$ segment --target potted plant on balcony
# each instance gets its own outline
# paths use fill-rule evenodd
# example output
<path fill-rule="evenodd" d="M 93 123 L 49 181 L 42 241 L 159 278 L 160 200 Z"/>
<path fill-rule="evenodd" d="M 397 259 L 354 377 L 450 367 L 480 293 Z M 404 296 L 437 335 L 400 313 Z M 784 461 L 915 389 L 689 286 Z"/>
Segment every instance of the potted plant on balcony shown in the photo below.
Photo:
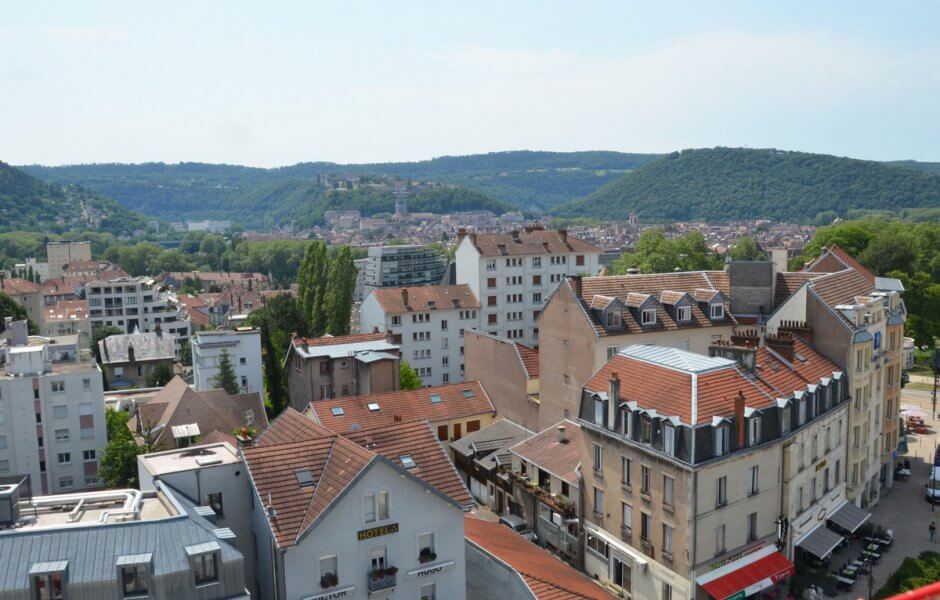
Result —
<path fill-rule="evenodd" d="M 429 547 L 425 547 L 420 550 L 419 557 L 419 562 L 423 564 L 436 560 L 437 556 L 435 552 Z"/>
<path fill-rule="evenodd" d="M 334 573 L 326 573 L 321 577 L 320 582 L 321 588 L 326 589 L 338 585 L 338 576 Z"/>
<path fill-rule="evenodd" d="M 256 435 L 256 431 L 252 426 L 244 425 L 239 427 L 233 432 L 239 443 L 244 444 L 254 439 Z"/>

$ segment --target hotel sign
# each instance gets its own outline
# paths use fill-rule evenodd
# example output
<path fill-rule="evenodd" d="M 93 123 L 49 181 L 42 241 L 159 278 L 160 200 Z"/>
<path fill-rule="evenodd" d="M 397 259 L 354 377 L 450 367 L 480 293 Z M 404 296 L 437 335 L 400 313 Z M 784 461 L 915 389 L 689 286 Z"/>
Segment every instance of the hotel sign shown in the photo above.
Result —
<path fill-rule="evenodd" d="M 454 560 L 441 563 L 438 563 L 410 571 L 406 574 L 408 579 L 414 579 L 428 577 L 436 575 L 442 572 L 451 570 L 455 564 Z"/>
<path fill-rule="evenodd" d="M 347 586 L 347 587 L 335 589 L 321 594 L 305 597 L 304 600 L 330 600 L 353 597 L 353 593 L 355 590 L 355 586 Z"/>
<path fill-rule="evenodd" d="M 397 533 L 399 530 L 399 523 L 392 523 L 392 524 L 361 530 L 357 532 L 357 538 L 359 541 L 371 539 L 382 536 Z"/>

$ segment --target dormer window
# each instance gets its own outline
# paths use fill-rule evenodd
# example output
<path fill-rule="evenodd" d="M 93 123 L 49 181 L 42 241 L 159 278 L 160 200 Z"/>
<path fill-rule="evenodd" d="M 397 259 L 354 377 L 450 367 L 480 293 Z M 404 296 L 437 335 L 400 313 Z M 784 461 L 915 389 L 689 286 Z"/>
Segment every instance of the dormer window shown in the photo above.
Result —
<path fill-rule="evenodd" d="M 652 443 L 652 422 L 649 416 L 644 415 L 641 419 L 641 440 L 643 443 L 650 444 Z"/>
<path fill-rule="evenodd" d="M 679 306 L 677 309 L 677 321 L 682 322 L 690 321 L 692 317 L 692 311 L 691 306 Z"/>
<path fill-rule="evenodd" d="M 622 433 L 625 437 L 629 438 L 633 438 L 632 412 L 627 408 L 625 408 L 622 413 Z"/>
<path fill-rule="evenodd" d="M 729 452 L 730 427 L 726 424 L 715 428 L 714 435 L 714 453 L 716 457 L 725 455 Z"/>
<path fill-rule="evenodd" d="M 761 428 L 761 421 L 759 416 L 753 416 L 748 421 L 748 445 L 752 446 L 760 444 Z"/>
<path fill-rule="evenodd" d="M 781 409 L 781 434 L 786 434 L 790 432 L 791 424 L 791 412 L 790 405 L 788 404 Z"/>
<path fill-rule="evenodd" d="M 663 451 L 670 456 L 675 456 L 675 428 L 670 422 L 663 425 Z"/>
<path fill-rule="evenodd" d="M 656 323 L 656 309 L 644 309 L 641 314 L 641 325 L 651 325 Z"/>
<path fill-rule="evenodd" d="M 606 326 L 610 328 L 613 327 L 620 327 L 622 324 L 621 313 L 618 311 L 610 311 L 606 313 Z"/>
<path fill-rule="evenodd" d="M 710 305 L 710 318 L 714 320 L 723 319 L 724 317 L 724 305 L 719 303 L 715 303 Z"/>
<path fill-rule="evenodd" d="M 594 424 L 598 426 L 603 426 L 604 424 L 605 413 L 604 406 L 604 401 L 599 398 L 595 398 L 594 403 Z"/>

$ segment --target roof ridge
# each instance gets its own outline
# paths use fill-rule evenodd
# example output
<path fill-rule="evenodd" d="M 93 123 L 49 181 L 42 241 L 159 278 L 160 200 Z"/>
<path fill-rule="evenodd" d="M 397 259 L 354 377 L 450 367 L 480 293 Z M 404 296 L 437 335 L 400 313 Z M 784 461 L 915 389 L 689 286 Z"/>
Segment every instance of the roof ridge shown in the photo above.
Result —
<path fill-rule="evenodd" d="M 294 544 L 298 543 L 302 534 L 309 528 L 311 523 L 308 523 L 308 517 L 311 507 L 319 489 L 320 489 L 320 484 L 335 451 L 336 441 L 338 436 L 334 435 L 330 447 L 327 457 L 320 472 L 320 476 L 314 484 L 314 488 L 310 496 L 307 506 L 304 511 L 304 517 L 300 527 L 298 529 L 294 540 Z"/>

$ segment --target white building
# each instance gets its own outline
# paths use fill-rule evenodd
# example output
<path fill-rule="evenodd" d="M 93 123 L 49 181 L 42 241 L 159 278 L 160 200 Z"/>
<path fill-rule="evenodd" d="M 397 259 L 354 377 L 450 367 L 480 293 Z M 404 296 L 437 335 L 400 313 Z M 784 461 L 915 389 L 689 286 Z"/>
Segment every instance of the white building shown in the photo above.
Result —
<path fill-rule="evenodd" d="M 452 286 L 430 286 L 403 288 L 383 288 L 372 291 L 362 303 L 360 311 L 361 333 L 391 333 L 392 343 L 401 345 L 401 356 L 418 372 L 423 384 L 433 386 L 462 381 L 464 377 L 464 331 L 480 329 L 480 303 L 467 284 Z"/>
<path fill-rule="evenodd" d="M 14 266 L 13 272 L 21 277 L 25 277 L 31 268 L 34 273 L 39 275 L 40 281 L 46 281 L 49 277 L 49 264 L 45 262 L 38 262 L 35 258 L 27 257 L 23 263 L 16 263 Z"/>
<path fill-rule="evenodd" d="M 463 514 L 473 503 L 426 421 L 399 423 L 363 440 L 369 448 L 322 428 L 290 408 L 260 438 L 256 445 L 242 449 L 254 494 L 251 520 L 258 550 L 256 573 L 261 597 L 287 600 L 340 598 L 361 599 L 380 597 L 462 600 L 466 597 Z M 412 429 L 416 424 L 422 426 L 423 435 Z"/>
<path fill-rule="evenodd" d="M 89 282 L 85 290 L 91 327 L 100 324 L 122 328 L 126 333 L 133 333 L 136 329 L 142 332 L 154 332 L 158 327 L 164 332 L 174 335 L 177 339 L 177 351 L 184 340 L 189 338 L 189 325 L 174 297 L 160 290 L 159 284 L 151 277 L 126 277 L 104 281 Z"/>
<path fill-rule="evenodd" d="M 213 382 L 218 373 L 218 369 L 223 349 L 227 352 L 232 363 L 242 393 L 263 393 L 263 386 L 260 331 L 252 328 L 242 328 L 235 330 L 221 330 L 197 332 L 192 341 L 192 351 L 195 389 L 201 391 L 213 389 L 217 387 Z"/>
<path fill-rule="evenodd" d="M 534 346 L 538 341 L 538 320 L 549 294 L 567 275 L 596 275 L 599 270 L 599 260 L 602 250 L 577 238 L 568 235 L 567 230 L 550 231 L 536 228 L 508 233 L 467 233 L 461 229 L 456 255 L 456 276 L 458 284 L 468 284 L 482 305 L 481 327 L 486 332 Z"/>
<path fill-rule="evenodd" d="M 93 362 L 74 362 L 75 353 L 70 361 L 55 362 L 50 346 L 28 342 L 25 320 L 6 324 L 13 330 L 9 342 L 0 347 L 0 476 L 14 474 L 30 476 L 35 491 L 47 494 L 99 486 L 98 461 L 107 441 L 102 378 L 98 365 Z"/>

